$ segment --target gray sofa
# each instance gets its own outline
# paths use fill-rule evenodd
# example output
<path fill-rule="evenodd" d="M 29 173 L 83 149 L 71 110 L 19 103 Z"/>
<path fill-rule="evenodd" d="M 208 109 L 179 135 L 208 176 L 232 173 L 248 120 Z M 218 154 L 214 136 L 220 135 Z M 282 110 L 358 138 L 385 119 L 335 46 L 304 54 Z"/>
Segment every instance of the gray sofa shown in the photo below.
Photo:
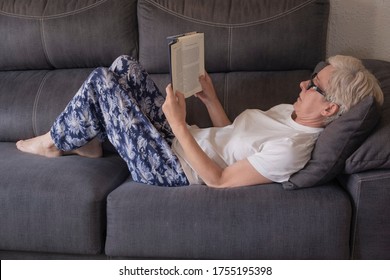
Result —
<path fill-rule="evenodd" d="M 377 76 L 386 95 L 380 122 L 374 127 L 370 124 L 370 136 L 351 146 L 349 140 L 357 139 L 328 131 L 325 137 L 345 141 L 335 147 L 343 150 L 330 162 L 313 157 L 327 170 L 306 169 L 284 184 L 271 184 L 231 189 L 215 189 L 200 185 L 174 188 L 150 186 L 132 182 L 125 164 L 108 143 L 103 158 L 91 159 L 72 156 L 50 159 L 19 152 L 15 147 L 15 141 L 45 133 L 94 67 L 109 66 L 118 55 L 127 54 L 137 58 L 163 90 L 169 81 L 166 36 L 194 30 L 205 32 L 206 68 L 211 75 L 220 98 L 231 119 L 247 108 L 267 109 L 276 104 L 294 102 L 299 92 L 299 82 L 308 78 L 318 62 L 325 58 L 329 0 L 249 0 L 245 1 L 231 0 L 92 0 L 56 1 L 0 0 L 0 259 L 62 259 L 149 258 L 236 259 L 390 259 L 390 120 L 390 62 L 364 59 L 365 64 Z M 195 97 L 187 100 L 188 122 L 204 127 L 210 125 L 206 110 Z M 310 180 L 301 185 L 299 176 Z M 334 154 L 333 150 L 324 145 L 328 154 Z"/>

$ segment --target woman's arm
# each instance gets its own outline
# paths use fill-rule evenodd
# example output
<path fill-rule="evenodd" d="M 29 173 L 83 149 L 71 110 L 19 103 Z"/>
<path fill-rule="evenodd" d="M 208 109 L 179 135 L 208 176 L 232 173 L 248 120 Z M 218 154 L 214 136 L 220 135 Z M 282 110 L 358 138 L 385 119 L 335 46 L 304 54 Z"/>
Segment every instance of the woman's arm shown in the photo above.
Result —
<path fill-rule="evenodd" d="M 168 85 L 166 89 L 167 94 L 165 103 L 163 105 L 163 110 L 177 139 L 181 145 L 185 153 L 190 164 L 207 185 L 213 187 L 233 187 L 267 183 L 272 182 L 263 176 L 253 168 L 251 164 L 246 160 L 242 160 L 224 169 L 219 166 L 211 159 L 207 155 L 198 144 L 188 129 L 185 120 L 186 113 L 184 95 L 178 92 L 174 94 L 171 85 Z"/>
<path fill-rule="evenodd" d="M 222 105 L 219 100 L 210 77 L 207 73 L 203 76 L 199 76 L 199 81 L 202 87 L 202 91 L 194 95 L 201 100 L 205 105 L 207 109 L 212 122 L 213 126 L 217 127 L 221 127 L 226 126 L 231 124 L 231 122 L 227 116 L 224 110 Z"/>

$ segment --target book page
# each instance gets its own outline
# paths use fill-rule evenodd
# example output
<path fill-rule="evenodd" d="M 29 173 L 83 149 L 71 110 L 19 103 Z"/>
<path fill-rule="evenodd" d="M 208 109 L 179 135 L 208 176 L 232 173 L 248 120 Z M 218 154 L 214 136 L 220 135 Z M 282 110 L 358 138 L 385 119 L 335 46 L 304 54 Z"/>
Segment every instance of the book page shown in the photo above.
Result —
<path fill-rule="evenodd" d="M 183 79 L 183 91 L 187 93 L 199 88 L 199 82 L 198 82 L 200 62 L 199 59 L 199 54 L 200 50 L 199 45 L 196 41 L 195 43 L 190 43 L 182 47 Z M 202 90 L 200 88 L 198 91 Z"/>

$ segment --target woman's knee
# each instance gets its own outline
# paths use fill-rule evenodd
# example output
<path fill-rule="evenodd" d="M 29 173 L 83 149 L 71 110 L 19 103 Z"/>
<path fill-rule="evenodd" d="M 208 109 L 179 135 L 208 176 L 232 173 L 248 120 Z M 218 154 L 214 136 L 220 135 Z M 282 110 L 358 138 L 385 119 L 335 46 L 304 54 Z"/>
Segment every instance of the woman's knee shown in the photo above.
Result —
<path fill-rule="evenodd" d="M 107 80 L 111 80 L 111 77 L 109 69 L 105 67 L 99 67 L 97 68 L 96 68 L 92 71 L 87 79 L 87 82 L 90 83 L 94 84 L 97 82 L 100 84 L 105 81 Z"/>
<path fill-rule="evenodd" d="M 111 68 L 115 69 L 117 65 L 119 65 L 123 63 L 121 62 L 127 61 L 131 61 L 132 59 L 133 58 L 127 55 L 120 55 L 120 56 L 116 58 L 113 62 L 110 67 L 111 70 Z"/>
<path fill-rule="evenodd" d="M 108 68 L 104 67 L 98 67 L 93 70 L 83 85 L 84 91 L 88 91 L 88 92 L 92 90 L 96 94 L 100 94 L 106 91 L 107 89 L 115 87 L 118 83 L 113 74 Z"/>
<path fill-rule="evenodd" d="M 109 69 L 113 72 L 119 75 L 127 73 L 129 70 L 130 69 L 134 67 L 134 65 L 139 65 L 139 62 L 135 59 L 132 57 L 128 55 L 122 55 L 118 57 L 117 57 L 111 65 Z"/>

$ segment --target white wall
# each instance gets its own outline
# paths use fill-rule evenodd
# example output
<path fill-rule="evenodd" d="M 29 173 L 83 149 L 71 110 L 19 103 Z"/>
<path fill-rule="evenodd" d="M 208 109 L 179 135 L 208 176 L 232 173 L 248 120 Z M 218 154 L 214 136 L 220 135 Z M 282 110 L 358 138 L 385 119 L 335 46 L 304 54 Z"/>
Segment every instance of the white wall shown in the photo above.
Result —
<path fill-rule="evenodd" d="M 331 4 L 328 32 L 327 56 L 338 54 L 342 54 L 355 56 L 359 58 L 368 58 L 381 59 L 390 61 L 390 0 L 330 0 L 330 6 Z"/>

